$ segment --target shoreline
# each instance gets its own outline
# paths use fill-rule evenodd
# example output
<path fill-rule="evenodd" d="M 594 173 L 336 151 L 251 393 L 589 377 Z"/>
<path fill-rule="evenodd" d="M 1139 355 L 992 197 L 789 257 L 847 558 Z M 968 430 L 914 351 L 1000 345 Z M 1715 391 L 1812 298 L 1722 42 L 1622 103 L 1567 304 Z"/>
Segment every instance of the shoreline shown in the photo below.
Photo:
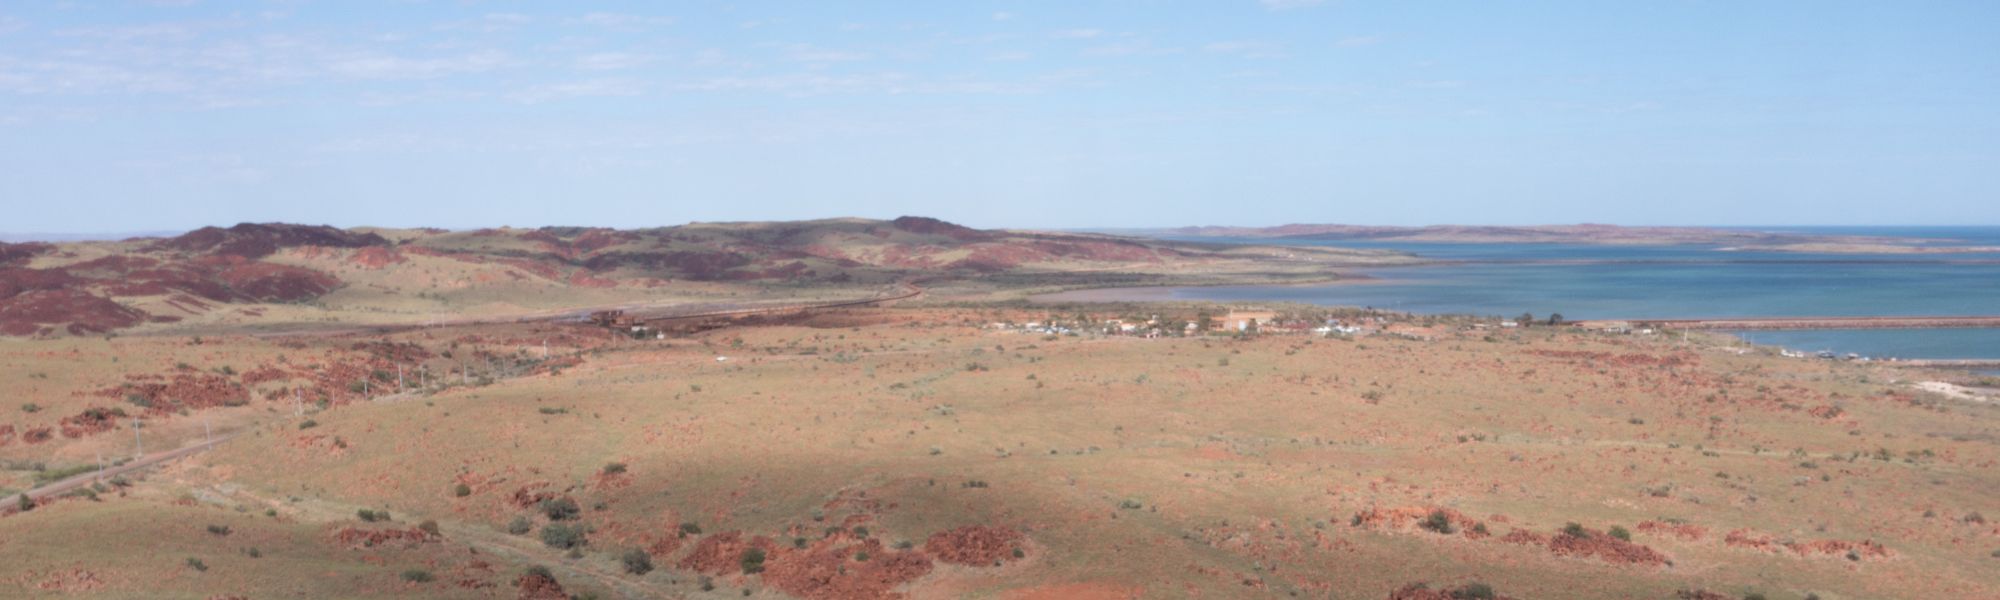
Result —
<path fill-rule="evenodd" d="M 1208 300 L 1173 298 L 1173 294 L 1181 290 L 1229 287 L 1286 288 L 1344 285 L 1364 285 L 1390 283 L 1395 280 L 1360 274 L 1342 275 L 1333 280 L 1274 284 L 1237 284 L 1110 287 L 1076 289 L 1029 295 L 1025 299 L 1032 303 L 1059 303 L 1074 302 L 1097 303 L 1133 302 L 1202 301 Z"/>

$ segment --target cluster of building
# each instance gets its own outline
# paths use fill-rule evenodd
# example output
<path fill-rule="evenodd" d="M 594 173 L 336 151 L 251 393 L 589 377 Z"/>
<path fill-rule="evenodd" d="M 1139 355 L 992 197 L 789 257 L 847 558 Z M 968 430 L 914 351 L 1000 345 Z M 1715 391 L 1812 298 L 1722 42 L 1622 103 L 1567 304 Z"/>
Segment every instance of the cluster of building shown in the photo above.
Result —
<path fill-rule="evenodd" d="M 1232 311 L 1222 315 L 1199 315 L 1192 319 L 1152 315 L 1145 319 L 1131 318 L 1095 319 L 1080 315 L 1072 318 L 1052 317 L 1045 321 L 1032 321 L 1023 323 L 997 322 L 988 325 L 989 329 L 1014 332 L 1053 335 L 1117 335 L 1147 337 L 1186 336 L 1217 334 L 1290 334 L 1355 335 L 1379 329 L 1387 322 L 1378 316 L 1346 320 L 1329 318 L 1323 319 L 1291 317 L 1268 311 Z"/>

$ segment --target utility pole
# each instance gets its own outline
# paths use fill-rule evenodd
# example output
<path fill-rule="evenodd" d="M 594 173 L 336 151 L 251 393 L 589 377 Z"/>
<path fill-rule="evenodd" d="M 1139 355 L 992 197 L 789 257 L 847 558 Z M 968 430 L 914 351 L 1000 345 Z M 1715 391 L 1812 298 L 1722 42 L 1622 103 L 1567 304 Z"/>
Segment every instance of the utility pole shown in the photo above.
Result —
<path fill-rule="evenodd" d="M 101 482 L 102 478 L 101 476 L 105 466 L 101 449 L 96 452 L 97 465 L 98 467 L 94 481 Z"/>
<path fill-rule="evenodd" d="M 205 441 L 213 443 L 212 428 L 212 419 L 204 413 L 204 421 Z"/>
<path fill-rule="evenodd" d="M 302 401 L 299 389 L 294 386 L 295 412 L 295 416 L 302 416 L 303 414 Z"/>
<path fill-rule="evenodd" d="M 542 342 L 542 357 L 545 361 L 549 357 L 549 353 L 548 342 L 546 338 Z"/>
<path fill-rule="evenodd" d="M 133 420 L 132 430 L 135 436 L 135 459 L 143 457 L 143 443 L 140 431 L 141 420 L 135 416 Z"/>
<path fill-rule="evenodd" d="M 404 376 L 404 370 L 402 365 L 399 362 L 397 366 L 398 370 L 398 393 L 403 393 L 405 385 Z"/>

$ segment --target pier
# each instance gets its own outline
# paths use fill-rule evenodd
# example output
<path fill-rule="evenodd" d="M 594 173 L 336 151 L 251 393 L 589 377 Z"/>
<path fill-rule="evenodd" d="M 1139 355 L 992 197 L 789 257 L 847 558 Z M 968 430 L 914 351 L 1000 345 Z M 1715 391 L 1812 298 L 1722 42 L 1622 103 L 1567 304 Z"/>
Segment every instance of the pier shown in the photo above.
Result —
<path fill-rule="evenodd" d="M 1586 327 L 1601 327 L 1613 324 L 1647 325 L 1665 329 L 1700 330 L 1746 330 L 1869 329 L 1983 328 L 2000 328 L 2000 316 L 1867 316 L 1863 317 L 1793 317 L 1771 318 L 1705 319 L 1647 319 L 1578 321 L 1574 324 Z"/>

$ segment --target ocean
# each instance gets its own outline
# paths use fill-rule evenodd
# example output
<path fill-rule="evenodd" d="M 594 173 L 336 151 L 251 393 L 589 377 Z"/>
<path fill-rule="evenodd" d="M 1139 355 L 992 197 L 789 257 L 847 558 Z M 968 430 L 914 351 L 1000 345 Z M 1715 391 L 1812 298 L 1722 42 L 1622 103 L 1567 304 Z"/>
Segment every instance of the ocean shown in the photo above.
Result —
<path fill-rule="evenodd" d="M 1197 238 L 1209 242 L 1314 245 L 1397 250 L 1449 262 L 1437 265 L 1358 270 L 1372 280 L 1316 286 L 1237 286 L 1175 289 L 1172 298 L 1225 301 L 1280 301 L 1379 308 L 1429 314 L 1536 315 L 1559 313 L 1568 319 L 1632 319 L 1882 315 L 1905 316 L 2000 315 L 2000 253 L 1930 254 L 1828 254 L 1726 250 L 1712 245 L 1627 246 L 1622 245 L 1435 243 Z M 1818 330 L 1745 333 L 1750 341 L 1808 351 L 1826 350 L 1877 357 L 2000 359 L 2000 329 L 1915 329 L 1911 330 Z M 1966 245 L 2000 246 L 2000 227 L 1788 227 L 1754 229 L 1830 235 L 1871 235 L 1929 239 Z"/>

